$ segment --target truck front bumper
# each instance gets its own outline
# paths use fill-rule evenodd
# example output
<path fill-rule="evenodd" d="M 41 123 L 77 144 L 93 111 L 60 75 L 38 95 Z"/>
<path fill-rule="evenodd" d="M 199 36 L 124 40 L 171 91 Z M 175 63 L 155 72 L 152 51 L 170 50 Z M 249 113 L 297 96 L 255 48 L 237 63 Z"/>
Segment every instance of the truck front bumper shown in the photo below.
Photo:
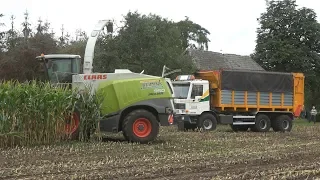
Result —
<path fill-rule="evenodd" d="M 173 118 L 174 116 L 174 120 L 176 123 L 183 122 L 192 123 L 190 116 L 191 115 L 179 114 L 174 114 Z"/>

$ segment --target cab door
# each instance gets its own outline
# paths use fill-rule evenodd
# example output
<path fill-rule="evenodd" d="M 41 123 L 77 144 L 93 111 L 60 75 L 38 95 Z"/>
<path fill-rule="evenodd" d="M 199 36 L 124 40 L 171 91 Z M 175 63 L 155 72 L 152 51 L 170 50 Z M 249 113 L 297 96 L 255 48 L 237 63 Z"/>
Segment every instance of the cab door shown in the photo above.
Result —
<path fill-rule="evenodd" d="M 209 88 L 209 84 L 207 83 L 193 83 L 192 86 L 190 98 L 191 99 L 190 106 L 190 113 L 194 114 L 194 113 L 191 112 L 196 112 L 195 114 L 200 114 L 205 111 L 209 111 L 210 109 L 210 103 Z"/>

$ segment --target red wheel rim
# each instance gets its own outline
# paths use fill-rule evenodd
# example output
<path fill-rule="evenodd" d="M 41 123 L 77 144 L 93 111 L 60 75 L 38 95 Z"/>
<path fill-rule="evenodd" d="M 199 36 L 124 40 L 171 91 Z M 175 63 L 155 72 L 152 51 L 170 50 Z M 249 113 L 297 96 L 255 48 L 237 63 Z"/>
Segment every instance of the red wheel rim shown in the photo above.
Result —
<path fill-rule="evenodd" d="M 80 121 L 79 118 L 80 117 L 76 114 L 78 113 L 74 113 L 73 112 L 72 117 L 68 117 L 67 122 L 65 126 L 65 130 L 66 134 L 72 134 L 78 129 Z"/>
<path fill-rule="evenodd" d="M 140 118 L 136 120 L 135 121 L 133 125 L 133 133 L 138 137 L 143 138 L 148 136 L 151 132 L 152 128 L 151 123 L 148 119 L 144 118 Z"/>

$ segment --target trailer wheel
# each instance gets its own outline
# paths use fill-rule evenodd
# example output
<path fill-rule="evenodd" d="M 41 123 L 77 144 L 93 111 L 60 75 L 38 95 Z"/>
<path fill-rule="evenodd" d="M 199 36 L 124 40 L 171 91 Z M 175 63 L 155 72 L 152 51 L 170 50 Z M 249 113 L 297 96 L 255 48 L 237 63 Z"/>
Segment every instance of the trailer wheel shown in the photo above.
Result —
<path fill-rule="evenodd" d="M 127 115 L 123 121 L 123 125 L 122 129 L 124 136 L 128 141 L 133 142 L 138 142 L 143 144 L 146 143 L 153 141 L 157 136 L 159 131 L 159 122 L 158 122 L 156 117 L 150 112 L 146 110 L 142 109 L 138 109 L 131 112 Z"/>
<path fill-rule="evenodd" d="M 271 122 L 268 116 L 264 114 L 260 114 L 258 115 L 257 116 L 255 121 L 255 125 L 252 126 L 252 130 L 256 132 L 266 132 L 270 130 L 271 126 Z"/>
<path fill-rule="evenodd" d="M 204 130 L 205 131 L 212 131 L 216 129 L 217 125 L 217 121 L 214 115 L 207 113 L 202 115 L 201 115 L 198 121 L 198 128 L 200 128 Z"/>
<path fill-rule="evenodd" d="M 241 131 L 245 132 L 246 131 L 250 128 L 249 127 L 248 125 L 232 125 L 231 123 L 230 127 L 231 125 L 232 130 L 236 132 Z"/>
<path fill-rule="evenodd" d="M 277 117 L 273 124 L 273 130 L 276 132 L 280 131 L 282 132 L 286 132 L 284 131 L 290 132 L 292 129 L 292 119 L 287 115 L 281 115 Z"/>

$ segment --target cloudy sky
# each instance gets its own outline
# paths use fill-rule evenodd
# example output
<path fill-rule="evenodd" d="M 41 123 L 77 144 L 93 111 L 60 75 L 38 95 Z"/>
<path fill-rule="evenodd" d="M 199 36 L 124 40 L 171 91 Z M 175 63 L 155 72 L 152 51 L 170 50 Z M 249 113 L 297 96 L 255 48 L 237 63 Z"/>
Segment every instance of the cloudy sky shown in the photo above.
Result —
<path fill-rule="evenodd" d="M 40 15 L 43 20 L 48 19 L 54 31 L 60 34 L 60 30 L 62 23 L 69 34 L 74 34 L 76 29 L 80 29 L 84 30 L 89 34 L 98 20 L 111 18 L 118 22 L 122 19 L 122 15 L 126 14 L 129 10 L 133 11 L 137 10 L 141 13 L 154 13 L 175 21 L 182 20 L 187 15 L 190 19 L 206 28 L 211 32 L 210 39 L 209 50 L 227 53 L 232 53 L 244 55 L 249 55 L 255 49 L 256 31 L 258 24 L 257 19 L 266 7 L 265 0 L 200 0 L 196 1 L 192 0 L 164 0 L 160 1 L 150 0 L 119 0 L 115 1 L 103 0 L 13 0 L 2 0 L 6 3 L 1 3 L 0 10 L 5 16 L 1 21 L 6 23 L 6 28 L 10 28 L 10 16 L 13 14 L 16 18 L 17 29 L 21 29 L 20 25 L 24 19 L 24 14 L 28 9 L 31 24 L 35 27 Z M 319 16 L 318 20 L 320 23 L 320 1 L 316 0 L 296 0 L 299 7 L 303 6 L 313 8 Z"/>

